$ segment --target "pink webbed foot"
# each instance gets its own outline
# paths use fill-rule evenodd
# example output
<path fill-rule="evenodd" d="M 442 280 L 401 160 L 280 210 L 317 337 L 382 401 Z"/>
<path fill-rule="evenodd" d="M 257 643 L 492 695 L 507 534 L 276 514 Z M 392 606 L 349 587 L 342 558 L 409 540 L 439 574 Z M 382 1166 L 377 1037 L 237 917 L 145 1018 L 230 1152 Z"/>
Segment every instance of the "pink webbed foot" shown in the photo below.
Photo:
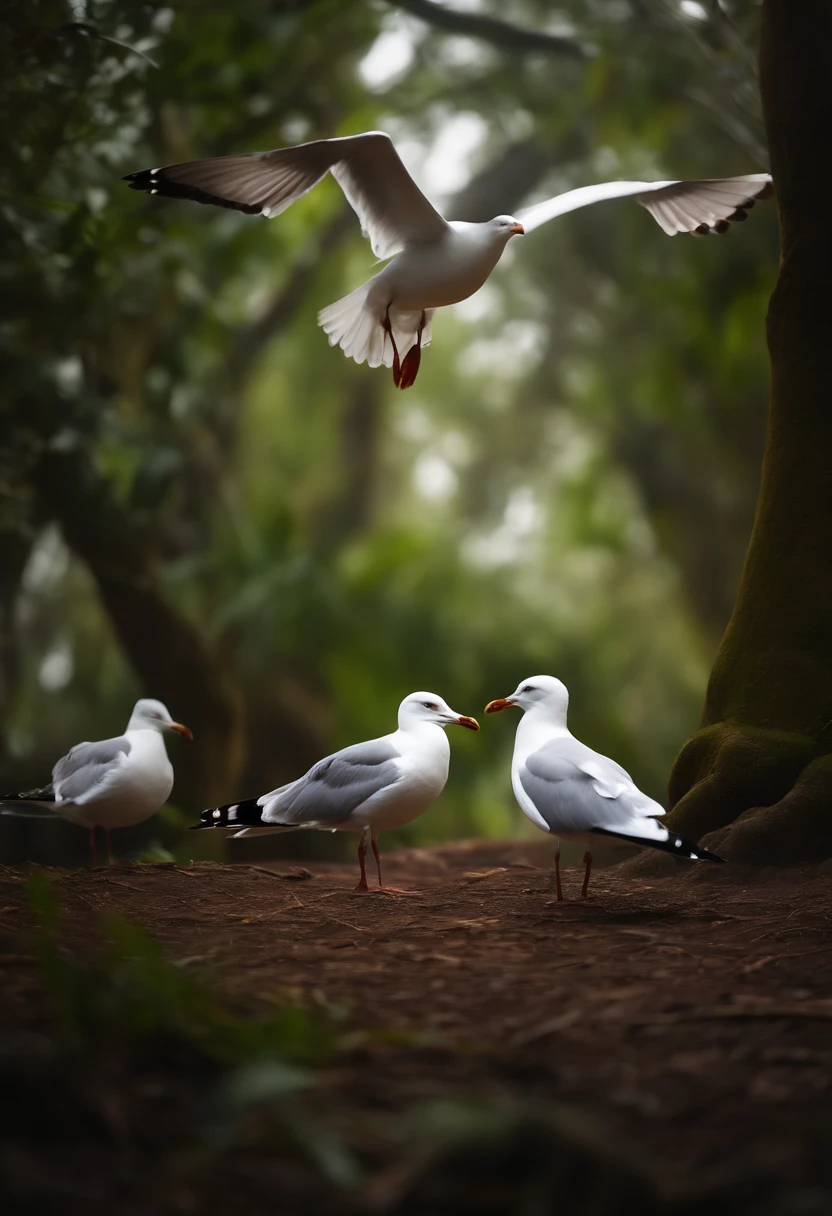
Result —
<path fill-rule="evenodd" d="M 423 310 L 417 333 L 416 343 L 407 353 L 402 364 L 400 382 L 399 387 L 403 390 L 412 386 L 417 376 L 421 361 L 421 340 L 426 318 Z"/>
<path fill-rule="evenodd" d="M 421 360 L 421 347 L 415 344 L 407 353 L 404 359 L 401 370 L 401 381 L 399 387 L 403 390 L 412 386 L 417 376 Z"/>

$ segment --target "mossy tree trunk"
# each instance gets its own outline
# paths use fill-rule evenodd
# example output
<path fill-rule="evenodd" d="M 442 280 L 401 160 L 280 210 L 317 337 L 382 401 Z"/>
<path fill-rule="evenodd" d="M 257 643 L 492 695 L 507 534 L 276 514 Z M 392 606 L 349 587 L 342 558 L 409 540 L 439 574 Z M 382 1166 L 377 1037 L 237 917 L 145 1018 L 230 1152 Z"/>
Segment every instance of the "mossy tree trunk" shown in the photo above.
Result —
<path fill-rule="evenodd" d="M 829 72 L 832 61 L 832 5 L 826 0 L 764 0 L 761 47 L 761 87 L 781 229 L 781 263 L 766 322 L 772 378 L 767 440 L 756 518 L 735 610 L 721 645 L 708 688 L 702 730 L 683 748 L 670 779 L 671 823 L 681 832 L 711 839 L 730 860 L 781 864 L 817 860 L 832 856 L 832 171 L 827 154 L 832 112 Z"/>

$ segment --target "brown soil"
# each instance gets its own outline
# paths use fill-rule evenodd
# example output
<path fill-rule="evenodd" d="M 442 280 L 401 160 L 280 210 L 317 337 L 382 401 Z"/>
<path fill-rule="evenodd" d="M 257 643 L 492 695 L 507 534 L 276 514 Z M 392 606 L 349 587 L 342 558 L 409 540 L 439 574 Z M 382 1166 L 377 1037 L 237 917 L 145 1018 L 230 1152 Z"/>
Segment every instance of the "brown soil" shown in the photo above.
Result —
<path fill-rule="evenodd" d="M 329 1076 L 338 1101 L 346 1110 L 387 1112 L 442 1095 L 564 1103 L 597 1119 L 611 1143 L 656 1166 L 677 1187 L 700 1186 L 740 1174 L 825 1186 L 832 1184 L 832 939 L 832 874 L 814 870 L 738 874 L 733 866 L 680 868 L 675 877 L 645 880 L 611 867 L 593 874 L 594 899 L 580 905 L 550 906 L 549 846 L 468 842 L 430 850 L 409 850 L 386 855 L 385 881 L 411 890 L 405 895 L 353 894 L 354 868 L 330 864 L 237 866 L 163 864 L 74 872 L 49 871 L 67 915 L 68 936 L 82 944 L 94 940 L 98 911 L 115 911 L 147 928 L 172 958 L 210 961 L 238 1007 L 276 993 L 304 1001 L 316 993 L 348 1010 L 348 1025 L 406 1032 L 346 1050 Z M 0 923 L 10 936 L 0 963 L 6 1017 L 23 1026 L 40 1005 L 35 968 L 14 934 L 23 914 L 19 871 L 0 871 Z M 567 894 L 579 892 L 580 871 L 566 872 Z"/>

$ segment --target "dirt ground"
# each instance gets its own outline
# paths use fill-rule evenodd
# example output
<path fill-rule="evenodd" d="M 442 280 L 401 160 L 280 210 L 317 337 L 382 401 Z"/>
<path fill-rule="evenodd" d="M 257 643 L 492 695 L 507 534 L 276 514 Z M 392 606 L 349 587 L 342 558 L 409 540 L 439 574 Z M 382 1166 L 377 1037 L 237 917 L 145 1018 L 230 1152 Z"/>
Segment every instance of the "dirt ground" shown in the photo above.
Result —
<path fill-rule="evenodd" d="M 147 928 L 172 960 L 207 961 L 238 1004 L 276 994 L 304 1000 L 317 993 L 347 1010 L 347 1025 L 401 1031 L 406 1048 L 366 1045 L 341 1059 L 332 1081 L 345 1106 L 382 1112 L 441 1095 L 500 1096 L 565 1103 L 598 1120 L 612 1144 L 660 1168 L 673 1186 L 706 1185 L 742 1172 L 774 1180 L 832 1186 L 832 872 L 795 870 L 738 875 L 733 867 L 680 867 L 674 877 L 643 880 L 616 866 L 593 874 L 594 899 L 578 905 L 552 906 L 549 845 L 468 842 L 429 850 L 406 850 L 386 855 L 385 879 L 409 894 L 354 895 L 355 869 L 340 865 L 273 863 L 262 867 L 161 864 L 49 874 L 66 912 L 69 935 L 80 943 L 94 939 L 98 911 L 115 911 Z M 6 994 L 3 1017 L 24 1024 L 37 999 L 35 970 L 16 933 L 24 915 L 19 870 L 0 870 L 0 923 L 7 949 L 0 959 L 0 980 Z M 580 890 L 580 871 L 571 868 L 565 875 L 566 895 Z"/>

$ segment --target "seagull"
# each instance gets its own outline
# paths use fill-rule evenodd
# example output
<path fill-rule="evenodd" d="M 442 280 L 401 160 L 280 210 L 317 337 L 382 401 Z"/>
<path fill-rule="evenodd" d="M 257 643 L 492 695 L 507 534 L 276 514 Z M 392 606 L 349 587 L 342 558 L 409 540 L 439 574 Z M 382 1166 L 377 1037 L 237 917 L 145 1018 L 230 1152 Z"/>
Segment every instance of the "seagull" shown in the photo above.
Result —
<path fill-rule="evenodd" d="M 365 284 L 319 313 L 318 322 L 334 345 L 358 363 L 391 367 L 395 386 L 405 390 L 416 381 L 422 348 L 430 344 L 434 310 L 466 300 L 486 282 L 510 240 L 576 208 L 628 196 L 647 209 L 666 234 L 726 232 L 734 221 L 744 220 L 756 200 L 771 194 L 771 175 L 764 173 L 725 178 L 649 182 L 615 181 L 574 189 L 520 211 L 517 217 L 502 214 L 485 223 L 447 222 L 414 183 L 387 133 L 373 131 L 340 138 L 325 139 L 265 152 L 204 159 L 130 173 L 123 178 L 133 190 L 224 207 L 269 218 L 280 214 L 331 172 L 356 214 L 377 258 L 388 264 Z"/>
<path fill-rule="evenodd" d="M 567 728 L 568 690 L 555 676 L 539 675 L 523 681 L 511 696 L 489 702 L 484 712 L 496 713 L 515 705 L 525 711 L 517 729 L 511 771 L 513 791 L 522 811 L 537 827 L 556 836 L 555 869 L 557 903 L 563 903 L 559 866 L 561 838 L 594 844 L 599 836 L 666 851 L 679 858 L 720 862 L 726 860 L 682 838 L 657 821 L 666 810 L 638 789 L 627 772 L 613 760 L 596 752 L 575 738 Z M 587 897 L 593 855 L 587 850 L 583 859 L 585 869 L 581 898 Z"/>
<path fill-rule="evenodd" d="M 429 692 L 413 692 L 402 701 L 398 710 L 398 730 L 379 738 L 349 746 L 317 762 L 303 777 L 261 796 L 203 811 L 195 828 L 236 828 L 235 837 L 266 831 L 287 831 L 305 829 L 360 832 L 358 851 L 360 880 L 354 891 L 369 893 L 365 867 L 366 837 L 369 832 L 378 873 L 379 891 L 400 894 L 395 888 L 384 888 L 377 838 L 379 833 L 409 823 L 427 810 L 441 794 L 448 778 L 450 750 L 444 727 L 455 724 L 476 731 L 480 728 L 475 719 L 455 713 L 441 697 Z"/>
<path fill-rule="evenodd" d="M 139 699 L 134 707 L 124 734 L 104 741 L 78 743 L 54 765 L 50 785 L 21 793 L 2 796 L 2 801 L 21 801 L 50 804 L 58 815 L 88 829 L 94 866 L 96 862 L 95 827 L 106 828 L 109 859 L 112 863 L 110 836 L 111 829 L 131 826 L 147 820 L 165 804 L 173 787 L 173 770 L 162 739 L 163 732 L 175 732 L 189 739 L 194 738 L 188 727 L 174 721 L 163 703 L 154 699 Z"/>

